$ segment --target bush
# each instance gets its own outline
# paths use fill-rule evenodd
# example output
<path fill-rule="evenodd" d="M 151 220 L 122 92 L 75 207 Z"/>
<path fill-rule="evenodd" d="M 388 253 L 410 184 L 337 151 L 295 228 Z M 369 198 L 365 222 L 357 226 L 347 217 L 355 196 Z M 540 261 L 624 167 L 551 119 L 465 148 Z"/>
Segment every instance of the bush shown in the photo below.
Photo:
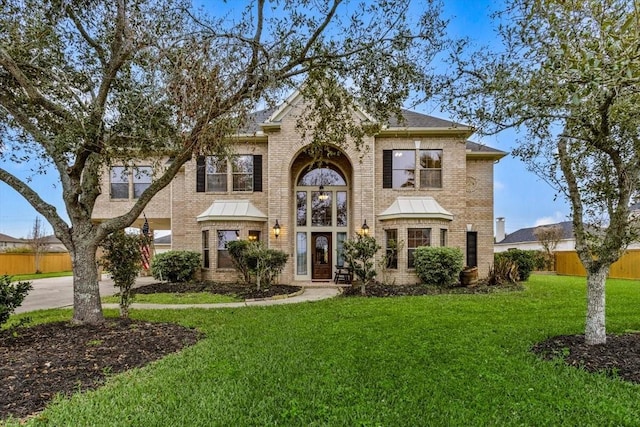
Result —
<path fill-rule="evenodd" d="M 23 282 L 11 283 L 11 277 L 7 275 L 2 275 L 0 278 L 0 326 L 7 322 L 10 316 L 22 303 L 24 299 L 32 288 L 31 282 Z"/>
<path fill-rule="evenodd" d="M 139 273 L 142 269 L 141 254 L 141 246 L 146 243 L 147 237 L 136 234 L 127 234 L 123 231 L 119 231 L 111 234 L 104 240 L 101 246 L 104 250 L 104 254 L 99 263 L 110 272 L 115 285 L 119 290 L 120 317 L 127 318 L 129 314 L 128 309 L 131 303 L 131 290 Z"/>
<path fill-rule="evenodd" d="M 369 236 L 357 235 L 355 239 L 348 239 L 343 243 L 344 259 L 352 269 L 355 275 L 361 282 L 361 291 L 362 295 L 366 295 L 366 285 L 375 278 L 376 274 L 373 260 L 376 253 L 381 247 L 373 236 Z"/>
<path fill-rule="evenodd" d="M 284 268 L 288 259 L 288 255 L 282 251 L 273 249 L 268 249 L 260 242 L 249 244 L 246 256 L 248 264 L 252 272 L 256 277 L 256 283 L 258 291 L 263 287 L 267 288 L 273 284 L 278 276 Z"/>
<path fill-rule="evenodd" d="M 201 257 L 200 253 L 193 251 L 168 251 L 154 256 L 151 267 L 153 277 L 160 280 L 166 280 L 170 282 L 185 282 L 193 279 L 201 264 Z"/>
<path fill-rule="evenodd" d="M 245 284 L 250 286 L 251 282 L 251 267 L 249 264 L 248 253 L 252 244 L 249 240 L 235 240 L 233 241 L 227 242 L 226 246 L 231 259 L 235 268 L 240 274 Z"/>
<path fill-rule="evenodd" d="M 519 282 L 527 281 L 535 266 L 537 254 L 537 251 L 529 250 L 512 249 L 505 252 L 496 253 L 494 256 L 494 263 L 501 259 L 506 259 L 512 261 L 517 267 L 518 274 L 517 279 Z"/>
<path fill-rule="evenodd" d="M 508 283 L 516 283 L 518 279 L 518 272 L 517 265 L 511 260 L 504 257 L 495 257 L 494 265 L 490 267 L 487 279 L 488 285 L 495 286 L 499 286 Z"/>
<path fill-rule="evenodd" d="M 464 257 L 462 252 L 459 248 L 443 247 L 425 247 L 416 248 L 414 255 L 414 263 L 416 272 L 422 283 L 443 286 L 447 286 L 457 282 L 464 265 Z"/>

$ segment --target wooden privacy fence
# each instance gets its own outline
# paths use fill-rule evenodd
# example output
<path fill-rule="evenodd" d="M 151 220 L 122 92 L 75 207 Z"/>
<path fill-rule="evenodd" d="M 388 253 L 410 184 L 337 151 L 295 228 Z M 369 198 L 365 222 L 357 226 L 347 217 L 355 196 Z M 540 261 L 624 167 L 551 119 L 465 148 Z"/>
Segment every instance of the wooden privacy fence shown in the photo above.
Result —
<path fill-rule="evenodd" d="M 640 280 L 640 250 L 639 249 L 629 250 L 615 263 L 611 267 L 608 277 L 612 278 L 633 279 Z M 586 276 L 586 272 L 575 251 L 563 251 L 555 253 L 555 262 L 557 274 L 565 275 Z"/>
<path fill-rule="evenodd" d="M 7 275 L 30 274 L 35 273 L 35 257 L 33 253 L 0 253 L 0 275 L 9 274 Z M 69 253 L 48 253 L 42 254 L 40 261 L 40 272 L 45 273 L 68 271 L 72 271 L 71 259 Z"/>

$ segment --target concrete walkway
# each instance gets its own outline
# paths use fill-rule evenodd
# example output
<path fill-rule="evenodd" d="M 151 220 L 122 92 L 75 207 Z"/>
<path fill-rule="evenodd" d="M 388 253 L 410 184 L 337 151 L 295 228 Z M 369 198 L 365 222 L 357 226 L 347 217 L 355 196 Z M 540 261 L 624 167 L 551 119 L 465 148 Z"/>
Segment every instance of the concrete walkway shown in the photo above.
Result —
<path fill-rule="evenodd" d="M 22 305 L 16 309 L 15 313 L 20 313 L 44 309 L 73 307 L 73 289 L 71 276 L 63 277 L 32 280 L 33 288 L 24 300 Z M 261 300 L 253 300 L 242 302 L 211 304 L 141 304 L 133 303 L 129 308 L 134 309 L 176 309 L 199 308 L 213 308 L 263 306 L 287 304 L 316 301 L 334 297 L 340 293 L 338 288 L 327 283 L 327 287 L 303 287 L 303 292 L 298 295 L 286 298 L 280 298 Z M 101 296 L 114 295 L 117 291 L 112 280 L 105 273 L 99 283 Z M 139 277 L 136 282 L 136 287 L 157 282 L 153 277 Z M 119 308 L 118 304 L 103 304 L 103 308 Z"/>

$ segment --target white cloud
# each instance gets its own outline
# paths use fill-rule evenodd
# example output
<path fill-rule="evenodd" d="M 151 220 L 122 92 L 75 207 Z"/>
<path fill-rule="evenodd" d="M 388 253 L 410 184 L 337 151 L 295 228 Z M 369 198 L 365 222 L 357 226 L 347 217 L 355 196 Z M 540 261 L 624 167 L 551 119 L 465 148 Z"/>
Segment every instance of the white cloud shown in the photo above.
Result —
<path fill-rule="evenodd" d="M 505 185 L 500 181 L 495 180 L 494 183 L 494 190 L 495 190 L 499 191 L 504 189 L 505 187 Z"/>
<path fill-rule="evenodd" d="M 564 213 L 557 211 L 551 216 L 547 216 L 536 219 L 534 226 L 535 227 L 543 225 L 554 224 L 568 220 L 567 219 L 567 217 Z"/>

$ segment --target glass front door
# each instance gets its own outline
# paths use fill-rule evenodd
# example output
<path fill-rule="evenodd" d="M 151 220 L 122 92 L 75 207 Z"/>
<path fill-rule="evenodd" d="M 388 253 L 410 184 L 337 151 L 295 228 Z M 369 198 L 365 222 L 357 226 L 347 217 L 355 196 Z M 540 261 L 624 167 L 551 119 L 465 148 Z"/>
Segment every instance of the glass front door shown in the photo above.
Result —
<path fill-rule="evenodd" d="M 330 167 L 324 167 L 305 172 L 298 179 L 295 191 L 296 207 L 295 215 L 296 233 L 296 275 L 298 280 L 331 280 L 334 269 L 334 264 L 340 263 L 342 242 L 346 239 L 348 228 L 348 192 L 346 181 L 340 172 Z"/>
<path fill-rule="evenodd" d="M 330 280 L 332 277 L 332 246 L 331 242 L 332 238 L 331 233 L 312 233 L 312 239 L 313 243 L 312 250 L 312 280 Z"/>

